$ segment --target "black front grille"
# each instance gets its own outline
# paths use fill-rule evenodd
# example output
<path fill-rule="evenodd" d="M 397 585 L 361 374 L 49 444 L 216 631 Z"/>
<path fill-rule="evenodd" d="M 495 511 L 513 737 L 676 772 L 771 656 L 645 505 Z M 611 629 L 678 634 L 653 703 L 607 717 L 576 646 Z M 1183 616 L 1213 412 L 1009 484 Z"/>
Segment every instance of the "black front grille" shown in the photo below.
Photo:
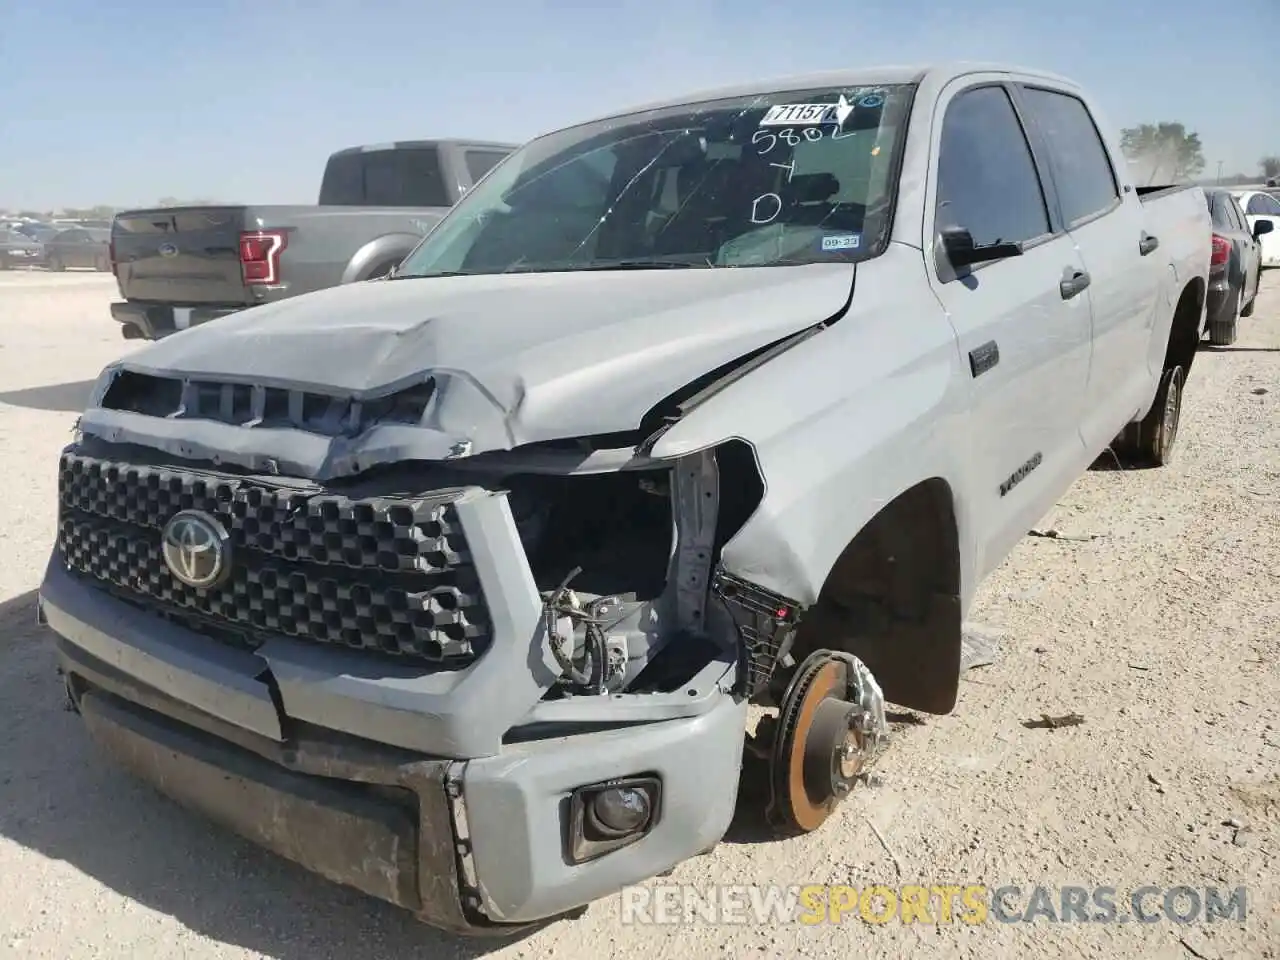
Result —
<path fill-rule="evenodd" d="M 131 600 L 227 624 L 260 639 L 280 634 L 430 661 L 465 661 L 481 652 L 488 639 L 488 618 L 461 527 L 448 494 L 357 499 L 331 494 L 307 494 L 246 479 L 114 462 L 65 453 L 60 464 L 58 546 L 71 570 L 97 579 Z M 161 529 L 179 510 L 199 510 L 218 520 L 231 536 L 232 568 L 228 580 L 210 590 L 189 587 L 170 574 L 161 551 Z"/>

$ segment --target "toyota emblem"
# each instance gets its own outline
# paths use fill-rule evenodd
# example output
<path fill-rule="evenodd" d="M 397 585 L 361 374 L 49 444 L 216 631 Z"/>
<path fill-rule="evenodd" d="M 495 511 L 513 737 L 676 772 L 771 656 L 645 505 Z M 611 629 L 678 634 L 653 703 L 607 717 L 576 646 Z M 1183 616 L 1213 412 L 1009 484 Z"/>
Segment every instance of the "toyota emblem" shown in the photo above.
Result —
<path fill-rule="evenodd" d="M 159 255 L 166 258 L 171 258 L 177 255 L 179 251 L 176 245 L 169 242 L 167 242 L 160 245 L 158 248 Z"/>
<path fill-rule="evenodd" d="M 220 584 L 230 572 L 230 536 L 217 520 L 207 514 L 198 511 L 186 510 L 173 515 L 162 531 L 162 553 L 165 564 L 174 577 L 187 586 L 198 589 L 210 589 Z"/>

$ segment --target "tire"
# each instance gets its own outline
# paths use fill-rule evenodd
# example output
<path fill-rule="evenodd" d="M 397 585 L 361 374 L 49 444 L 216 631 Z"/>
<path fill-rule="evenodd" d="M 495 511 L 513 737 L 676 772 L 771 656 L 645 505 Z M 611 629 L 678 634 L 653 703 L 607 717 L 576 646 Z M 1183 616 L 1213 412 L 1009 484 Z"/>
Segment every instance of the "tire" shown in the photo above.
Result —
<path fill-rule="evenodd" d="M 1237 294 L 1228 319 L 1209 321 L 1209 338 L 1211 346 L 1228 346 L 1234 344 L 1237 338 L 1237 320 L 1241 313 L 1242 291 Z"/>
<path fill-rule="evenodd" d="M 62 259 L 56 255 L 51 255 L 48 260 L 47 268 L 51 271 L 56 272 L 62 272 L 66 270 L 66 266 Z"/>
<path fill-rule="evenodd" d="M 94 267 L 98 272 L 107 272 L 110 268 L 109 260 L 105 257 L 100 256 L 95 258 Z"/>
<path fill-rule="evenodd" d="M 11 265 L 8 256 L 0 255 L 0 271 L 6 271 L 11 269 Z"/>
<path fill-rule="evenodd" d="M 1160 467 L 1169 465 L 1174 457 L 1179 430 L 1185 373 L 1180 365 L 1164 371 L 1151 409 L 1143 420 L 1128 427 L 1123 434 L 1124 444 L 1123 459 L 1136 466 Z"/>

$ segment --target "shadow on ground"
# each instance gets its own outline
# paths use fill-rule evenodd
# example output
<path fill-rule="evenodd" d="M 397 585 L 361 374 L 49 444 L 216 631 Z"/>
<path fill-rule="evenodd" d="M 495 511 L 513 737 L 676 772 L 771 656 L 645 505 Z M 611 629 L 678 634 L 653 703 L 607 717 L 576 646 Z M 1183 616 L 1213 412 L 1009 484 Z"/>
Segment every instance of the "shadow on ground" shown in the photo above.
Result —
<path fill-rule="evenodd" d="M 400 910 L 318 878 L 219 829 L 174 804 L 95 755 L 77 716 L 69 710 L 55 667 L 47 630 L 35 624 L 35 591 L 0 603 L 0 703 L 4 703 L 6 723 L 0 736 L 0 834 L 28 850 L 65 863 L 129 899 L 174 918 L 197 934 L 280 960 L 317 960 L 324 957 L 479 958 L 512 943 L 512 939 L 463 939 L 428 928 Z M 26 881 L 51 886 L 60 880 L 48 875 Z"/>
<path fill-rule="evenodd" d="M 0 393 L 0 403 L 15 406 L 47 411 L 80 413 L 84 410 L 93 387 L 94 381 L 77 382 L 57 384 Z"/>

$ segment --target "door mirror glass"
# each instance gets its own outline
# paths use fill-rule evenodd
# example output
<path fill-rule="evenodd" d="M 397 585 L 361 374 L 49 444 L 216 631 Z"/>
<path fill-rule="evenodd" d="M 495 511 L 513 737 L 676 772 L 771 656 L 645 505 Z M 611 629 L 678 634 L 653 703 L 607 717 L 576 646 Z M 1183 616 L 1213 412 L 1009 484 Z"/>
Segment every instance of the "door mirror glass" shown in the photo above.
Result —
<path fill-rule="evenodd" d="M 1266 234 L 1273 232 L 1274 228 L 1274 221 L 1270 219 L 1258 219 L 1254 225 L 1253 234 L 1256 239 Z"/>

